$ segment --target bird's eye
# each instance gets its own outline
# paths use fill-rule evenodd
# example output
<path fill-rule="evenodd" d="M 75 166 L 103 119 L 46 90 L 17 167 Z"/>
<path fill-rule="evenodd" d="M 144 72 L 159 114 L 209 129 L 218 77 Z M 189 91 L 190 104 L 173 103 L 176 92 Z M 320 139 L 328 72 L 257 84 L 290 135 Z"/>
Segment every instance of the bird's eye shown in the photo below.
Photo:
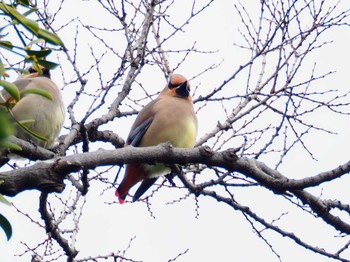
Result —
<path fill-rule="evenodd" d="M 171 79 L 168 84 L 168 87 L 171 89 L 175 88 L 179 85 L 176 85 L 172 84 Z"/>
<path fill-rule="evenodd" d="M 27 71 L 30 73 L 37 73 L 37 72 L 32 66 L 28 68 L 27 67 Z"/>

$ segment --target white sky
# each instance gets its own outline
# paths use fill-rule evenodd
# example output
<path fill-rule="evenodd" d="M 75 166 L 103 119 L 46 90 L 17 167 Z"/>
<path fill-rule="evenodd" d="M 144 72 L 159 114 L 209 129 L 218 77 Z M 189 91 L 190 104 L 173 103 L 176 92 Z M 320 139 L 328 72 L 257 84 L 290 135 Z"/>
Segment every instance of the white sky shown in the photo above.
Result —
<path fill-rule="evenodd" d="M 80 251 L 78 258 L 89 256 L 103 255 L 125 249 L 129 243 L 130 239 L 135 238 L 125 256 L 137 260 L 157 262 L 167 261 L 188 249 L 187 253 L 176 261 L 279 261 L 266 244 L 253 233 L 250 225 L 240 213 L 209 198 L 199 197 L 199 219 L 196 218 L 195 203 L 192 196 L 178 204 L 166 205 L 166 203 L 186 194 L 186 190 L 179 191 L 166 188 L 157 193 L 151 202 L 155 219 L 151 217 L 145 204 L 139 202 L 130 204 L 105 204 L 116 201 L 113 188 L 101 194 L 100 184 L 92 182 L 83 212 L 76 248 Z M 239 42 L 237 28 L 239 19 L 233 15 L 232 1 L 216 1 L 205 13 L 194 21 L 173 43 L 177 47 L 188 48 L 195 40 L 198 44 L 198 49 L 211 50 L 220 50 L 214 55 L 198 56 L 181 67 L 181 73 L 189 77 L 197 74 L 209 64 L 224 61 L 220 69 L 200 79 L 201 87 L 212 88 L 219 84 L 239 65 L 244 62 L 247 57 L 231 47 L 233 42 Z M 312 161 L 303 150 L 294 150 L 279 170 L 287 176 L 295 178 L 313 175 L 348 161 L 350 144 L 348 138 L 350 130 L 347 118 L 324 113 L 316 116 L 315 120 L 337 132 L 337 136 L 313 133 L 308 139 L 308 144 L 320 161 Z M 336 70 L 337 73 L 324 80 L 321 85 L 332 85 L 343 91 L 348 89 L 349 79 L 348 75 L 350 57 L 348 46 L 350 38 L 349 29 L 342 28 L 329 35 L 335 42 L 318 52 L 317 62 L 320 71 Z M 44 239 L 44 230 L 35 226 L 13 208 L 2 206 L 0 211 L 11 221 L 14 231 L 13 238 L 8 242 L 0 232 L 0 262 L 30 261 L 29 254 L 20 258 L 16 257 L 25 249 L 21 242 L 30 243 L 32 248 Z M 295 229 L 311 243 L 316 240 L 319 246 L 332 247 L 337 241 L 332 238 L 320 237 L 329 234 L 334 234 L 317 219 L 312 218 L 308 215 L 299 213 L 294 207 L 287 210 L 293 215 L 283 221 L 288 231 Z M 273 196 L 265 190 L 255 188 L 253 192 L 237 189 L 239 200 L 244 204 L 254 205 L 254 211 L 265 216 L 269 219 L 277 218 L 287 203 L 282 197 Z M 296 246 L 289 240 L 269 232 L 269 240 L 283 261 L 330 261 Z M 81 1 L 75 0 L 65 4 L 65 16 L 58 19 L 67 19 L 78 16 L 82 21 L 91 24 L 108 22 L 96 14 L 96 4 L 92 1 Z M 38 191 L 28 191 L 10 199 L 19 208 L 41 223 L 38 211 Z M 217 114 L 209 114 L 204 110 L 198 114 L 200 126 L 198 138 L 211 130 L 217 121 Z M 344 181 L 328 188 L 322 192 L 324 196 L 341 197 L 346 189 Z M 124 119 L 125 128 L 121 128 L 120 123 L 114 123 L 107 128 L 114 128 L 125 138 L 133 119 Z M 150 69 L 150 75 L 142 75 L 138 80 L 144 80 L 145 85 L 151 86 L 159 75 L 155 77 Z M 174 15 L 181 16 L 186 10 L 186 0 L 176 1 L 179 6 L 174 11 Z M 59 35 L 68 46 L 72 46 L 72 31 Z M 165 80 L 161 78 L 150 90 L 154 93 L 163 88 Z M 64 95 L 68 104 L 75 90 L 65 88 Z M 258 1 L 251 1 L 248 6 L 251 11 L 258 6 Z M 54 72 L 52 79 L 60 83 L 60 72 Z M 275 160 L 261 158 L 268 164 L 273 165 Z M 87 88 L 94 88 L 95 81 L 90 80 Z M 86 56 L 86 67 L 89 68 L 90 57 Z M 344 1 L 344 6 L 350 7 L 350 2 Z M 96 44 L 89 39 L 86 44 L 92 45 Z M 81 61 L 81 72 L 86 69 Z M 200 83 L 197 78 L 192 87 Z M 70 192 L 69 188 L 64 194 L 68 196 Z M 97 54 L 104 51 L 96 49 Z M 80 53 L 82 61 L 85 54 Z"/>

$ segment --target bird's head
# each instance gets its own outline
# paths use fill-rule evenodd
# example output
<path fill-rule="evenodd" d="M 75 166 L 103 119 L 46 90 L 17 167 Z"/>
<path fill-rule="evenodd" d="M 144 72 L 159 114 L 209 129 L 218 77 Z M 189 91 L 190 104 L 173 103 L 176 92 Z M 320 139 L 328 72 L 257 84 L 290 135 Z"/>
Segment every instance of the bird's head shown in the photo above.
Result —
<path fill-rule="evenodd" d="M 188 80 L 183 76 L 179 74 L 175 74 L 170 77 L 168 84 L 165 88 L 162 93 L 166 93 L 166 95 L 177 96 L 177 97 L 186 98 L 191 98 L 190 91 L 190 84 Z"/>
<path fill-rule="evenodd" d="M 29 73 L 29 74 L 24 77 L 27 77 L 29 78 L 41 76 L 49 78 L 51 77 L 50 72 L 50 70 L 43 67 L 44 66 L 39 65 L 40 69 L 40 71 L 33 66 L 32 66 L 27 69 Z"/>

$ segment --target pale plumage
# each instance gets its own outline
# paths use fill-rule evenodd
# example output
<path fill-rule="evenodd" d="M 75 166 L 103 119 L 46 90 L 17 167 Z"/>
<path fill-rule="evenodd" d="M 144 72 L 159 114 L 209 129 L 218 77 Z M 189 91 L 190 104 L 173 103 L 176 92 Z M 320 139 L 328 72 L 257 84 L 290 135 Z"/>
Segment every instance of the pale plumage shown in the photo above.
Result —
<path fill-rule="evenodd" d="M 144 147 L 157 145 L 165 142 L 169 142 L 175 147 L 188 148 L 194 145 L 197 132 L 197 119 L 194 110 L 192 100 L 190 93 L 190 84 L 184 76 L 180 75 L 173 75 L 170 80 L 167 86 L 163 89 L 158 98 L 146 105 L 139 113 L 132 127 L 126 143 L 136 147 Z M 123 203 L 130 188 L 134 186 L 137 182 L 143 181 L 133 198 L 134 202 L 153 184 L 158 177 L 167 173 L 171 170 L 162 164 L 149 165 L 147 164 L 128 164 L 126 168 L 124 179 L 119 186 L 116 193 L 120 203 Z"/>
<path fill-rule="evenodd" d="M 65 112 L 63 101 L 60 90 L 57 86 L 49 77 L 49 70 L 43 70 L 44 74 L 40 76 L 37 72 L 31 71 L 30 74 L 22 76 L 14 82 L 20 91 L 27 89 L 42 89 L 52 94 L 53 100 L 47 98 L 36 94 L 25 94 L 16 104 L 12 109 L 13 116 L 18 121 L 28 120 L 33 122 L 25 126 L 35 133 L 48 139 L 44 141 L 35 138 L 19 127 L 16 130 L 16 137 L 26 140 L 30 140 L 34 142 L 38 145 L 46 148 L 50 148 L 52 147 L 60 132 L 64 122 Z M 9 95 L 6 91 L 2 91 L 2 95 L 5 100 L 11 99 Z"/>

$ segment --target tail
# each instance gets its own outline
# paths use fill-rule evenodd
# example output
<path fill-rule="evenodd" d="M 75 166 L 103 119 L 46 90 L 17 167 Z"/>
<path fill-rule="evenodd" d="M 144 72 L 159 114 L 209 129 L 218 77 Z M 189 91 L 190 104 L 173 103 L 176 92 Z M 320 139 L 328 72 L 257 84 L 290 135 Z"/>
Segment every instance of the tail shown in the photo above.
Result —
<path fill-rule="evenodd" d="M 136 184 L 142 180 L 146 177 L 146 173 L 143 168 L 140 165 L 130 164 L 126 166 L 125 176 L 117 189 L 115 193 L 116 197 L 118 197 L 119 203 L 122 204 L 124 203 L 127 195 L 130 189 Z"/>
<path fill-rule="evenodd" d="M 119 188 L 118 188 L 115 193 L 116 197 L 118 197 L 118 200 L 120 204 L 124 204 L 126 196 L 126 193 L 124 196 L 120 195 L 119 190 Z"/>
<path fill-rule="evenodd" d="M 159 177 L 154 177 L 156 178 L 146 178 L 144 179 L 139 187 L 135 193 L 135 194 L 132 201 L 134 202 L 138 200 L 151 186 L 155 183 L 158 178 Z"/>

